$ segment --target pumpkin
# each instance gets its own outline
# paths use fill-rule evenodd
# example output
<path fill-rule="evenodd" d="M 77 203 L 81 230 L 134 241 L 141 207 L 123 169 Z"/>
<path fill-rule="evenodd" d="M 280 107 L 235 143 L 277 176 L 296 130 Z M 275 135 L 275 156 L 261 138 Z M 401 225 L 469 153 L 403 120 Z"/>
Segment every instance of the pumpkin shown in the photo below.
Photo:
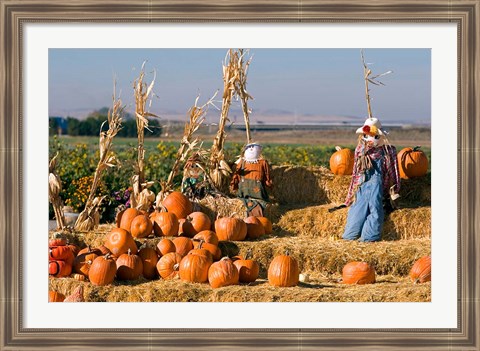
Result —
<path fill-rule="evenodd" d="M 218 242 L 218 238 L 215 232 L 210 230 L 203 230 L 205 231 L 201 231 L 194 236 L 193 238 L 194 242 L 195 240 L 202 241 L 215 245 L 218 245 L 219 241 Z"/>
<path fill-rule="evenodd" d="M 149 216 L 153 224 L 153 231 L 156 236 L 178 236 L 179 224 L 177 216 L 171 212 L 154 212 Z"/>
<path fill-rule="evenodd" d="M 415 284 L 420 283 L 431 281 L 431 256 L 424 256 L 417 260 L 413 265 L 409 273 L 410 278 Z"/>
<path fill-rule="evenodd" d="M 167 212 L 174 213 L 178 219 L 182 219 L 187 217 L 193 210 L 193 206 L 189 199 L 182 193 L 177 191 L 173 191 L 162 201 L 162 205 L 167 209 Z"/>
<path fill-rule="evenodd" d="M 330 169 L 334 175 L 350 175 L 353 173 L 354 159 L 354 154 L 351 150 L 347 148 L 343 148 L 336 146 L 336 152 L 334 152 L 330 158 Z"/>
<path fill-rule="evenodd" d="M 65 299 L 65 295 L 62 294 L 56 291 L 54 291 L 50 290 L 48 296 L 48 302 L 63 302 Z"/>
<path fill-rule="evenodd" d="M 417 146 L 413 148 L 405 148 L 400 151 L 397 156 L 400 176 L 403 179 L 415 178 L 416 177 L 421 177 L 427 174 L 428 168 L 428 159 L 424 152 L 420 150 L 420 146 Z"/>
<path fill-rule="evenodd" d="M 153 225 L 152 222 L 148 216 L 143 214 L 137 216 L 132 220 L 130 230 L 131 235 L 135 238 L 145 238 L 152 234 L 153 229 Z"/>
<path fill-rule="evenodd" d="M 273 228 L 272 223 L 267 217 L 257 217 L 257 218 L 263 226 L 265 231 L 265 234 L 270 234 L 273 232 Z"/>
<path fill-rule="evenodd" d="M 74 257 L 77 256 L 80 250 L 80 249 L 77 245 L 71 244 L 70 244 L 67 239 L 67 245 L 66 245 L 71 251 Z"/>
<path fill-rule="evenodd" d="M 139 250 L 138 255 L 141 259 L 143 266 L 143 271 L 142 273 L 143 277 L 150 280 L 155 278 L 157 273 L 156 269 L 156 265 L 158 261 L 158 256 L 156 250 L 148 247 L 144 247 Z"/>
<path fill-rule="evenodd" d="M 217 262 L 213 263 L 210 267 L 208 271 L 208 280 L 211 287 L 215 289 L 216 288 L 232 285 L 237 285 L 239 282 L 239 273 L 237 268 L 229 257 L 225 257 Z"/>
<path fill-rule="evenodd" d="M 104 245 L 110 250 L 112 254 L 118 257 L 123 254 L 128 252 L 129 248 L 131 250 L 132 254 L 136 254 L 138 250 L 134 240 L 131 234 L 127 230 L 120 228 L 113 228 L 106 238 Z"/>
<path fill-rule="evenodd" d="M 102 251 L 98 248 L 92 248 L 89 244 L 88 246 L 84 248 L 79 251 L 77 256 L 80 255 L 87 253 L 94 253 L 99 256 L 102 255 Z"/>
<path fill-rule="evenodd" d="M 189 238 L 185 237 L 178 237 L 173 240 L 173 245 L 174 243 L 176 250 L 174 250 L 182 256 L 186 256 L 190 250 L 194 248 L 193 242 Z"/>
<path fill-rule="evenodd" d="M 244 219 L 244 221 L 247 226 L 247 233 L 246 237 L 249 239 L 256 239 L 260 237 L 261 236 L 265 235 L 265 229 L 261 222 L 254 216 L 250 216 Z"/>
<path fill-rule="evenodd" d="M 209 217 L 205 213 L 196 211 L 198 212 L 193 212 L 189 214 L 185 220 L 179 223 L 181 225 L 179 229 L 179 235 L 182 234 L 189 237 L 193 237 L 197 234 L 202 231 L 209 230 L 211 229 L 211 221 Z"/>
<path fill-rule="evenodd" d="M 123 213 L 127 210 L 125 209 L 120 211 L 119 211 L 116 216 L 115 221 L 117 227 L 120 228 L 121 223 L 121 219 L 123 215 Z"/>
<path fill-rule="evenodd" d="M 215 231 L 217 235 L 219 241 L 240 241 L 244 240 L 247 234 L 247 225 L 242 219 L 229 217 L 225 217 L 219 218 L 215 221 Z"/>
<path fill-rule="evenodd" d="M 368 284 L 375 283 L 375 270 L 372 266 L 365 262 L 358 262 L 354 261 L 347 264 L 343 267 L 342 272 L 342 280 L 344 284 Z"/>
<path fill-rule="evenodd" d="M 169 239 L 164 238 L 159 241 L 156 247 L 156 249 L 157 253 L 161 256 L 168 254 L 166 253 L 176 252 L 176 248 L 174 243 Z"/>
<path fill-rule="evenodd" d="M 63 234 L 59 233 L 54 233 L 51 238 L 50 238 L 48 243 L 49 247 L 64 246 L 67 244 L 67 240 L 65 236 Z"/>
<path fill-rule="evenodd" d="M 208 271 L 212 262 L 207 256 L 199 254 L 192 253 L 185 256 L 182 259 L 179 266 L 179 275 L 181 280 L 191 282 L 203 283 L 208 281 Z"/>
<path fill-rule="evenodd" d="M 96 250 L 97 250 L 101 253 L 100 255 L 112 254 L 111 253 L 111 252 L 105 245 L 101 245 L 96 248 Z"/>
<path fill-rule="evenodd" d="M 85 302 L 83 294 L 83 285 L 78 285 L 74 290 L 71 295 L 67 296 L 63 302 Z"/>
<path fill-rule="evenodd" d="M 168 280 L 173 279 L 178 276 L 180 263 L 182 259 L 182 256 L 175 252 L 170 252 L 161 257 L 157 262 L 156 269 L 159 275 L 164 279 Z"/>
<path fill-rule="evenodd" d="M 131 253 L 131 250 L 128 250 L 128 252 L 119 256 L 116 261 L 117 270 L 116 275 L 119 280 L 135 280 L 139 279 L 142 274 L 143 270 L 143 264 L 141 258 L 137 255 Z"/>
<path fill-rule="evenodd" d="M 77 280 L 80 281 L 84 281 L 86 280 L 86 276 L 82 274 L 76 273 L 75 273 L 71 275 L 72 278 Z"/>
<path fill-rule="evenodd" d="M 91 265 L 95 259 L 99 256 L 100 251 L 96 250 L 97 251 L 84 252 L 75 257 L 73 264 L 73 271 L 84 275 L 87 276 Z"/>
<path fill-rule="evenodd" d="M 287 253 L 284 255 L 279 255 L 275 257 L 270 264 L 268 270 L 268 278 L 269 284 L 274 286 L 281 287 L 292 287 L 297 285 L 299 281 L 299 269 L 298 262 L 292 257 Z"/>
<path fill-rule="evenodd" d="M 67 277 L 71 274 L 72 270 L 72 265 L 67 263 L 67 262 L 59 260 L 50 260 L 49 263 L 49 275 L 59 278 L 62 277 Z"/>
<path fill-rule="evenodd" d="M 112 258 L 110 254 L 104 256 L 100 256 L 95 259 L 90 267 L 88 276 L 90 281 L 93 285 L 102 286 L 110 284 L 114 281 L 115 276 L 117 269 L 116 263 Z"/>
<path fill-rule="evenodd" d="M 196 239 L 192 239 L 192 241 L 194 245 L 194 249 L 204 249 L 208 251 L 209 251 L 212 256 L 213 261 L 217 261 L 222 257 L 222 253 L 219 247 L 216 245 L 209 243 L 204 242 L 206 241 Z"/>
<path fill-rule="evenodd" d="M 234 260 L 233 263 L 236 267 L 239 273 L 239 281 L 243 283 L 249 283 L 253 282 L 258 278 L 259 274 L 259 264 L 253 260 L 248 258 L 250 254 L 247 254 L 247 258 L 242 258 Z"/>
<path fill-rule="evenodd" d="M 189 254 L 203 255 L 204 256 L 208 258 L 209 260 L 213 262 L 213 256 L 211 252 L 206 249 L 202 248 L 198 248 L 190 250 Z"/>
<path fill-rule="evenodd" d="M 129 208 L 125 210 L 121 216 L 119 228 L 126 229 L 124 230 L 130 231 L 132 222 L 134 218 L 141 214 L 141 212 L 134 208 Z"/>
<path fill-rule="evenodd" d="M 68 261 L 66 260 L 71 260 L 73 256 L 73 254 L 71 250 L 68 246 L 59 246 L 57 247 L 51 247 L 49 250 L 49 259 L 52 260 L 63 260 Z"/>

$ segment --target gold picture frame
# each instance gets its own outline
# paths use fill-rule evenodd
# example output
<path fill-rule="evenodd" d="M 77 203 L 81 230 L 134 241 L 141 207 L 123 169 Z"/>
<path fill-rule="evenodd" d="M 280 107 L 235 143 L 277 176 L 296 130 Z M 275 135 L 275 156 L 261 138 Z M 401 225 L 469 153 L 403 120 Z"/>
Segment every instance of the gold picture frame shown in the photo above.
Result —
<path fill-rule="evenodd" d="M 426 350 L 480 350 L 480 329 L 479 320 L 480 286 L 478 257 L 480 250 L 478 209 L 480 176 L 479 158 L 480 84 L 480 41 L 479 34 L 480 0 L 402 0 L 274 1 L 239 1 L 199 0 L 186 4 L 180 1 L 148 1 L 120 0 L 113 3 L 84 0 L 42 0 L 25 2 L 20 0 L 0 0 L 1 33 L 0 38 L 0 70 L 1 74 L 0 115 L 2 137 L 0 141 L 0 166 L 3 171 L 0 181 L 0 186 L 3 191 L 0 219 L 0 246 L 2 250 L 2 262 L 0 266 L 0 350 L 63 350 L 70 349 L 103 350 L 164 350 L 189 349 L 222 350 L 228 349 L 325 350 L 337 349 L 346 350 L 370 349 L 395 350 L 403 349 Z M 22 67 L 24 26 L 29 23 L 55 23 L 60 22 L 105 23 L 147 23 L 151 22 L 184 23 L 216 22 L 271 23 L 453 23 L 457 24 L 458 36 L 458 179 L 458 324 L 456 328 L 436 329 L 305 329 L 300 328 L 278 329 L 97 329 L 29 329 L 23 326 L 22 271 L 23 223 L 22 211 L 23 191 L 23 71 Z"/>

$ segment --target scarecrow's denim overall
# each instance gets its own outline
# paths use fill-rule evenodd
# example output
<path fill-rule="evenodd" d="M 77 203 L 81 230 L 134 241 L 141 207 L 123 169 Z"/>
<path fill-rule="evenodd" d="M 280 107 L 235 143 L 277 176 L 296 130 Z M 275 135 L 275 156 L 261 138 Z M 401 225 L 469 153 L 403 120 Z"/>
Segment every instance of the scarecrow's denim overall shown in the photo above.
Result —
<path fill-rule="evenodd" d="M 376 160 L 372 160 L 372 167 L 366 171 L 364 183 L 360 185 L 356 193 L 356 200 L 351 206 L 348 213 L 347 222 L 343 236 L 344 240 L 356 240 L 368 242 L 380 240 L 384 219 L 383 198 L 382 164 L 384 161 L 384 157 L 381 157 Z"/>

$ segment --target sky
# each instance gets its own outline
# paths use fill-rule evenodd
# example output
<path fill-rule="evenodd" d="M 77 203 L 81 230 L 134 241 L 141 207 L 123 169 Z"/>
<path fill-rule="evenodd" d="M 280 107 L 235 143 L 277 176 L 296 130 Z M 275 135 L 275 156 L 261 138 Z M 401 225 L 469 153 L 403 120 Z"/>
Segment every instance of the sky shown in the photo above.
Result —
<path fill-rule="evenodd" d="M 117 94 L 129 112 L 134 111 L 133 82 L 138 76 L 143 62 L 145 62 L 146 81 L 151 82 L 155 70 L 156 76 L 154 91 L 157 96 L 152 99 L 150 111 L 163 117 L 176 116 L 183 117 L 200 94 L 199 105 L 203 104 L 219 89 L 216 106 L 221 107 L 221 93 L 223 89 L 222 66 L 228 48 L 222 49 L 65 49 L 49 49 L 49 115 L 82 117 L 95 110 L 111 106 L 114 76 L 117 83 Z M 367 108 L 360 48 L 348 49 L 272 49 L 250 48 L 249 55 L 253 57 L 248 71 L 247 90 L 254 99 L 249 102 L 253 123 L 260 121 L 269 123 L 282 122 L 309 122 L 322 121 L 322 116 L 366 118 Z M 394 71 L 380 79 L 386 86 L 369 85 L 373 115 L 384 123 L 431 123 L 431 49 L 365 49 L 364 56 L 373 74 Z M 218 120 L 219 112 L 210 110 L 207 120 Z M 236 102 L 232 109 L 240 110 L 240 103 Z"/>

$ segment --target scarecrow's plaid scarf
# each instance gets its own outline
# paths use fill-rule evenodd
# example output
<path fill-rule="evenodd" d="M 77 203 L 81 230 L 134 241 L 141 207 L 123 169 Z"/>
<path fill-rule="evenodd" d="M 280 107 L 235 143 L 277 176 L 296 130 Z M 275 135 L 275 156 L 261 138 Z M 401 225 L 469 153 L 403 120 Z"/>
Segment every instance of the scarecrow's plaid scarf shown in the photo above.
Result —
<path fill-rule="evenodd" d="M 400 190 L 400 178 L 398 168 L 397 154 L 395 146 L 391 145 L 382 146 L 371 148 L 365 151 L 365 154 L 373 159 L 384 156 L 384 161 L 382 164 L 383 188 L 383 194 L 385 195 L 389 194 L 389 190 L 392 185 L 395 185 L 394 189 L 397 194 Z M 345 203 L 348 207 L 353 202 L 355 193 L 358 188 L 364 181 L 364 170 L 360 170 L 359 161 L 364 151 L 365 145 L 363 142 L 359 142 L 355 150 L 354 157 L 354 164 L 352 177 Z"/>

